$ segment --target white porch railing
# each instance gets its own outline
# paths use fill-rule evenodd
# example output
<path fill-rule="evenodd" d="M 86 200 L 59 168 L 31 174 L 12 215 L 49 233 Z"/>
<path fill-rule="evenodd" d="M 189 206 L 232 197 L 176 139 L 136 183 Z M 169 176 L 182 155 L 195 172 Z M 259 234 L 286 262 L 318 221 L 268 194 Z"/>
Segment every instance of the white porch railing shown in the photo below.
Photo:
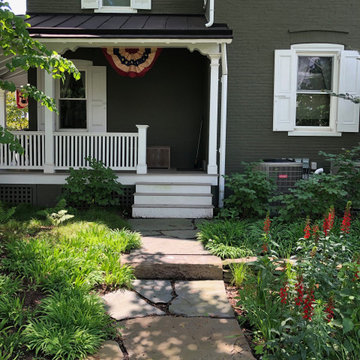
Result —
<path fill-rule="evenodd" d="M 44 162 L 44 155 L 45 147 L 44 142 L 45 138 L 43 132 L 14 131 L 13 133 L 20 143 L 24 150 L 24 154 L 19 154 L 14 152 L 10 150 L 10 147 L 6 144 L 0 144 L 0 169 L 6 169 L 10 168 L 13 169 L 42 169 Z"/>
<path fill-rule="evenodd" d="M 89 157 L 102 161 L 106 166 L 116 170 L 136 170 L 138 154 L 138 133 L 88 133 L 84 134 L 74 133 L 54 133 L 54 149 L 55 161 L 54 165 L 55 169 L 64 169 L 84 167 L 88 167 L 88 161 L 85 159 Z"/>
<path fill-rule="evenodd" d="M 89 163 L 86 159 L 89 157 L 102 161 L 106 166 L 119 171 L 128 171 L 137 170 L 138 173 L 146 173 L 146 125 L 138 125 L 138 132 L 130 133 L 98 133 L 54 132 L 52 135 L 54 140 L 53 145 L 50 149 L 52 164 L 54 170 L 67 170 L 71 168 L 89 167 Z M 23 155 L 11 151 L 9 145 L 5 144 L 0 144 L 0 169 L 34 169 L 46 171 L 45 160 L 45 132 L 16 131 L 12 132 L 19 141 L 24 151 Z"/>

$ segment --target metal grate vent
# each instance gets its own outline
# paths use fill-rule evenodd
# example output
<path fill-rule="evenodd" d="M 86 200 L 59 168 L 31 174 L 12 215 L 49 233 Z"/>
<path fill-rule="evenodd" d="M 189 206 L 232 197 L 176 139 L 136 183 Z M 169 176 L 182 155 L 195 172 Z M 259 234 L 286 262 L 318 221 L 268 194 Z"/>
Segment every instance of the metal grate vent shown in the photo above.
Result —
<path fill-rule="evenodd" d="M 4 186 L 0 186 L 0 201 L 11 204 L 17 204 L 24 203 L 33 204 L 33 200 L 34 192 L 33 186 L 15 185 L 6 185 Z"/>
<path fill-rule="evenodd" d="M 277 185 L 277 189 L 279 193 L 288 193 L 290 187 L 291 189 L 298 180 L 302 179 L 303 173 L 303 167 L 302 163 L 290 162 L 284 162 L 280 163 L 272 162 L 264 162 L 259 165 L 260 170 L 264 171 L 269 179 L 273 179 L 274 183 Z"/>

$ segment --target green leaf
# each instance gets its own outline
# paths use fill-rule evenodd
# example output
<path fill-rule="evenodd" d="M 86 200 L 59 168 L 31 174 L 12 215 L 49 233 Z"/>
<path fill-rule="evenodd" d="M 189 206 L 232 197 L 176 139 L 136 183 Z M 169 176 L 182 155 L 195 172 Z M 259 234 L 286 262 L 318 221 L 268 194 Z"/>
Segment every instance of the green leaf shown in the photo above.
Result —
<path fill-rule="evenodd" d="M 351 319 L 349 318 L 344 318 L 343 321 L 343 333 L 345 334 L 352 330 L 353 330 L 354 326 L 354 325 Z"/>

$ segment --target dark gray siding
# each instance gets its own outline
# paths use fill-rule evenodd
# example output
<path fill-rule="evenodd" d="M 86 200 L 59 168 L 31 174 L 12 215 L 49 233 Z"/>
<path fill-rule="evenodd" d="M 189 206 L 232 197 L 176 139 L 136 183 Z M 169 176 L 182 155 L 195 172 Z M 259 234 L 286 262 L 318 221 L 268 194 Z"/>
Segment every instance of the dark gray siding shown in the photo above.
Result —
<path fill-rule="evenodd" d="M 208 59 L 196 52 L 192 53 L 183 49 L 164 49 L 152 69 L 142 78 L 132 79 L 120 76 L 109 65 L 107 71 L 107 132 L 137 132 L 136 124 L 145 124 L 150 126 L 148 130 L 148 146 L 171 146 L 171 166 L 181 169 L 193 169 L 201 121 L 207 122 L 207 110 L 204 105 L 208 96 L 207 83 Z M 72 59 L 86 59 L 93 60 L 94 65 L 107 65 L 107 62 L 100 49 L 80 49 L 74 53 L 68 51 L 65 56 Z M 200 159 L 204 159 L 206 155 L 206 126 L 204 126 L 203 139 L 201 146 Z"/>
<path fill-rule="evenodd" d="M 81 0 L 27 0 L 27 13 L 78 13 L 82 12 L 84 13 L 88 12 L 92 13 L 92 10 L 81 10 Z M 203 0 L 152 0 L 152 13 L 163 13 L 170 14 L 175 13 L 182 14 L 186 14 L 190 13 L 195 14 L 203 14 Z"/>
<path fill-rule="evenodd" d="M 319 150 L 337 152 L 343 147 L 349 147 L 360 142 L 360 134 L 344 133 L 341 138 L 327 137 L 288 137 L 287 133 L 272 132 L 274 49 L 288 49 L 292 43 L 326 42 L 344 44 L 347 48 L 360 49 L 360 33 L 359 28 L 360 8 L 357 0 L 346 1 L 328 0 L 307 1 L 269 0 L 248 1 L 242 0 L 216 0 L 216 22 L 226 22 L 234 31 L 234 42 L 228 47 L 229 55 L 229 100 L 227 154 L 227 173 L 239 170 L 241 161 L 250 161 L 264 158 L 289 157 L 306 157 L 325 165 L 317 155 Z"/>

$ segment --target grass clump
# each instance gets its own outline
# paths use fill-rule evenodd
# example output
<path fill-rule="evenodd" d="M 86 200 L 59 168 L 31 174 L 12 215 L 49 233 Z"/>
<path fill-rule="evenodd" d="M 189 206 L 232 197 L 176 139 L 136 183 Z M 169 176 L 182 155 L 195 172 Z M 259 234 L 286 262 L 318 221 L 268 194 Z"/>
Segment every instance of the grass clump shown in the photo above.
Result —
<path fill-rule="evenodd" d="M 235 285 L 237 288 L 241 288 L 240 287 L 246 278 L 246 277 L 248 273 L 248 265 L 245 263 L 235 263 L 229 265 L 232 276 L 231 281 L 231 285 Z"/>
<path fill-rule="evenodd" d="M 16 360 L 22 355 L 23 335 L 22 336 L 23 326 L 27 318 L 27 314 L 23 308 L 23 302 L 20 297 L 21 287 L 21 283 L 20 281 L 9 276 L 0 274 L 0 359 L 5 360 Z"/>
<path fill-rule="evenodd" d="M 36 356 L 40 353 L 49 356 L 55 360 L 68 360 L 83 359 L 89 354 L 93 354 L 105 339 L 114 334 L 114 330 L 111 325 L 111 319 L 105 314 L 103 302 L 95 295 L 87 294 L 75 288 L 64 291 L 52 293 L 49 297 L 43 300 L 34 319 L 30 320 L 24 331 L 25 339 L 30 349 L 35 350 Z"/>

